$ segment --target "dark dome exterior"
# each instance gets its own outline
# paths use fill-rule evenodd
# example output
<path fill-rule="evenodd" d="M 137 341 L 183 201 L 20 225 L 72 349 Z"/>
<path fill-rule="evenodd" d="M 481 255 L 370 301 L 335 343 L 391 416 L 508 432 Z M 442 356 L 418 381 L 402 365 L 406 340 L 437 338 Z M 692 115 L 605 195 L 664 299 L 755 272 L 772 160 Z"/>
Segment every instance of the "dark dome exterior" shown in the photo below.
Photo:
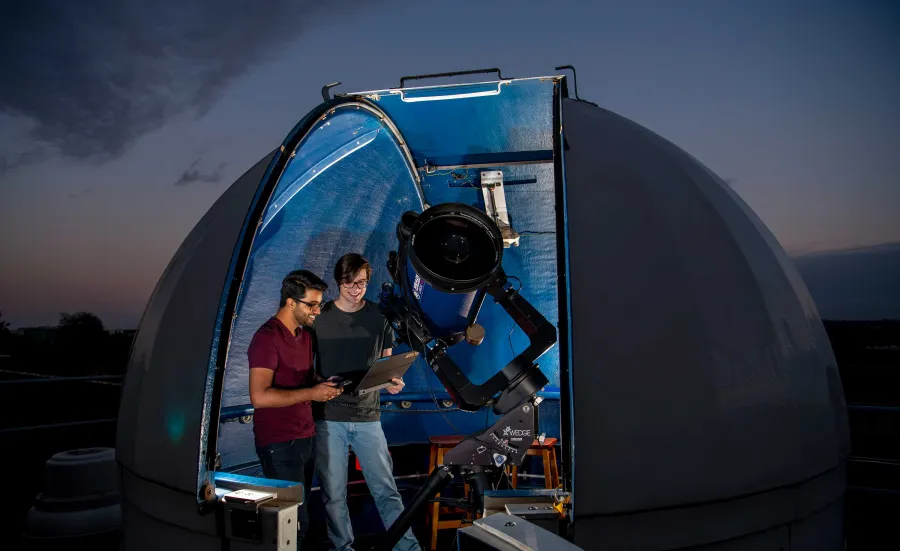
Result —
<path fill-rule="evenodd" d="M 729 186 L 690 155 L 636 123 L 589 103 L 564 99 L 562 123 L 567 144 L 565 155 L 566 205 L 568 219 L 574 440 L 574 504 L 576 544 L 593 549 L 589 542 L 604 542 L 602 548 L 666 549 L 727 539 L 782 526 L 818 512 L 828 530 L 806 536 L 823 538 L 811 548 L 831 549 L 843 539 L 828 532 L 840 529 L 844 486 L 843 464 L 850 452 L 844 395 L 831 346 L 811 297 L 789 258 L 766 227 Z"/>

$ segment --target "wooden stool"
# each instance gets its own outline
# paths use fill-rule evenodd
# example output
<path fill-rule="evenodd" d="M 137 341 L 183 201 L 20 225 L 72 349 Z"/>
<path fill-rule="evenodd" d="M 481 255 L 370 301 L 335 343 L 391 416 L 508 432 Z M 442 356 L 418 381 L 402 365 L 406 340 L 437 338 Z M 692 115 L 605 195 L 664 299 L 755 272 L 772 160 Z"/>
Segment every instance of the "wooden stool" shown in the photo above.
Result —
<path fill-rule="evenodd" d="M 555 449 L 555 445 L 558 439 L 549 437 L 544 439 L 543 445 L 536 438 L 526 453 L 526 456 L 541 456 L 543 461 L 543 467 L 545 483 L 545 488 L 550 489 L 559 487 L 559 477 Z M 518 466 L 512 466 L 511 471 L 511 483 L 513 488 L 517 488 L 518 480 Z"/>
<path fill-rule="evenodd" d="M 451 449 L 467 437 L 460 435 L 429 436 L 430 448 L 429 474 L 433 471 L 437 465 L 443 464 L 444 453 Z M 442 510 L 441 504 L 437 500 L 432 505 L 431 514 L 425 519 L 431 527 L 431 551 L 435 550 L 437 546 L 437 537 L 439 529 L 458 528 L 462 525 L 461 519 L 440 521 L 439 517 Z M 460 508 L 445 506 L 442 512 L 447 513 L 460 511 Z M 464 488 L 465 496 L 469 495 L 469 486 L 465 483 Z M 470 520 L 468 511 L 466 509 L 466 520 Z M 441 495 L 437 493 L 436 498 Z"/>

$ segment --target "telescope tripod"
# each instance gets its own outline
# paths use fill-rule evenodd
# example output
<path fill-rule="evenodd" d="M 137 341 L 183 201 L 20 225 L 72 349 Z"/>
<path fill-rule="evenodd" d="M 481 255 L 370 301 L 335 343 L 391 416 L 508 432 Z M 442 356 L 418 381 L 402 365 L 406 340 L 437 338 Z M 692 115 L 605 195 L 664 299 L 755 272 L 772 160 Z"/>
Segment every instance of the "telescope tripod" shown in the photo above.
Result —
<path fill-rule="evenodd" d="M 411 526 L 414 520 L 424 509 L 447 485 L 453 477 L 452 470 L 471 480 L 476 510 L 483 509 L 483 497 L 487 484 L 487 470 L 501 468 L 505 465 L 521 466 L 528 450 L 534 440 L 535 408 L 542 400 L 538 397 L 531 397 L 504 415 L 491 427 L 466 438 L 444 456 L 444 464 L 436 466 L 410 503 L 379 540 L 370 547 L 368 551 L 391 551 Z"/>

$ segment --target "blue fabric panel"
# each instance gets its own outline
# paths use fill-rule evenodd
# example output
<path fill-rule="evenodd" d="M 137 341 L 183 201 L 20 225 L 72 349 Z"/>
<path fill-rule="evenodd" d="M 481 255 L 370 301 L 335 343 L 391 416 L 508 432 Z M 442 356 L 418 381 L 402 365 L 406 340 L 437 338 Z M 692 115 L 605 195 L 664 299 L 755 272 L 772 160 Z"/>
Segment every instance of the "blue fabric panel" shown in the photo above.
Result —
<path fill-rule="evenodd" d="M 535 79 L 508 82 L 422 89 L 382 95 L 375 102 L 394 122 L 409 144 L 417 165 L 433 164 L 452 165 L 482 161 L 470 159 L 473 155 L 534 152 L 552 150 L 552 104 L 553 82 Z M 465 94 L 472 96 L 455 99 L 438 99 Z M 476 95 L 492 93 L 498 91 L 495 95 Z"/>
<path fill-rule="evenodd" d="M 401 214 L 408 210 L 422 211 L 422 207 L 408 163 L 392 134 L 369 111 L 347 107 L 317 124 L 300 146 L 296 155 L 287 165 L 267 207 L 253 244 L 236 312 L 223 388 L 223 407 L 249 404 L 247 347 L 255 331 L 278 310 L 281 281 L 286 274 L 295 269 L 308 269 L 323 278 L 331 286 L 325 296 L 332 299 L 338 293 L 332 275 L 334 264 L 346 252 L 361 252 L 373 263 L 373 285 L 368 289 L 367 298 L 376 299 L 380 282 L 388 278 L 385 263 L 389 251 L 396 248 L 395 228 Z M 220 427 L 219 449 L 225 466 L 255 459 L 251 424 L 229 423 Z M 333 152 L 360 140 L 360 147 L 337 159 L 331 157 Z"/>

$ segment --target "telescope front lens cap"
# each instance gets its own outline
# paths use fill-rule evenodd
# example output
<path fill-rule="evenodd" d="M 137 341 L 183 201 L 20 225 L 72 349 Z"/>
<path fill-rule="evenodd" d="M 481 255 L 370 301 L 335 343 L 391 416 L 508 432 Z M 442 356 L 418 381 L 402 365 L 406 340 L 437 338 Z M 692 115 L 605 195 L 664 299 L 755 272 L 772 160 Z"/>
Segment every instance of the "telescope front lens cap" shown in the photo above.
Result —
<path fill-rule="evenodd" d="M 451 234 L 444 239 L 441 243 L 445 259 L 450 262 L 457 264 L 466 260 L 469 256 L 469 250 L 468 241 L 465 237 L 455 234 Z"/>

